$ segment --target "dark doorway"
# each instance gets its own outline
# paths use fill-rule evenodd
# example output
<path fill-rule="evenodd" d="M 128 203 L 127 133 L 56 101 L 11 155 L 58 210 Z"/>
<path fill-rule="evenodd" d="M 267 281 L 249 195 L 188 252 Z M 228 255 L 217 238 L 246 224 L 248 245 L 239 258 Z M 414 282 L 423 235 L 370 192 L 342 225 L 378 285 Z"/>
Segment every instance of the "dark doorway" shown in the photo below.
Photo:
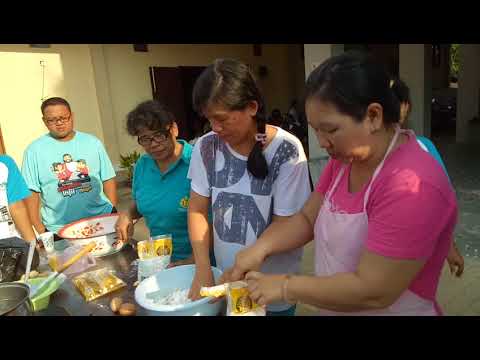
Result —
<path fill-rule="evenodd" d="M 345 44 L 345 51 L 351 50 L 355 50 L 369 52 L 376 60 L 384 65 L 391 76 L 398 77 L 399 73 L 399 44 Z"/>
<path fill-rule="evenodd" d="M 179 128 L 179 138 L 189 141 L 198 135 L 203 127 L 205 120 L 200 117 L 193 109 L 192 102 L 192 95 L 193 87 L 197 78 L 206 67 L 150 67 L 150 74 L 153 98 L 162 102 L 171 110 L 176 118 L 177 124 Z"/>

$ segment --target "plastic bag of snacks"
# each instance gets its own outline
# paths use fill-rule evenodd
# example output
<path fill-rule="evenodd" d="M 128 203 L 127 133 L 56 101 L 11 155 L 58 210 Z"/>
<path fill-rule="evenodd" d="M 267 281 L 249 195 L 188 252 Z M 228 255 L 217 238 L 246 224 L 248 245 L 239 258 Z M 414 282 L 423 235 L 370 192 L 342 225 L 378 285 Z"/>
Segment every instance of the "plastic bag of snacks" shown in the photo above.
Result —
<path fill-rule="evenodd" d="M 250 297 L 246 282 L 242 281 L 238 281 L 236 282 L 228 283 L 211 287 L 202 287 L 200 291 L 200 296 L 211 296 L 216 297 L 227 296 L 227 316 L 266 316 L 266 308 L 255 303 Z"/>
<path fill-rule="evenodd" d="M 87 301 L 91 301 L 126 286 L 125 282 L 113 274 L 113 271 L 109 270 L 106 267 L 79 275 L 73 279 L 75 285 L 85 299 Z"/>
<path fill-rule="evenodd" d="M 170 263 L 173 250 L 173 245 L 172 236 L 169 234 L 152 237 L 148 240 L 137 242 L 137 250 L 139 259 L 138 262 L 138 281 L 141 281 L 157 272 L 165 269 Z"/>

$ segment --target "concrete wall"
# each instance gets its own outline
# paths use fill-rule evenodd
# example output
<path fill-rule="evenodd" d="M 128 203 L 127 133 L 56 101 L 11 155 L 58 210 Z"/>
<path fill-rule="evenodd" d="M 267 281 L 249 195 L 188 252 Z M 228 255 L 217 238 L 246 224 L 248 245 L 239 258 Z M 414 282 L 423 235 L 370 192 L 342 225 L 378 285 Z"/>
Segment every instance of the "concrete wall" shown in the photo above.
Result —
<path fill-rule="evenodd" d="M 432 67 L 432 88 L 434 89 L 445 88 L 449 87 L 449 64 L 450 60 L 449 57 L 450 55 L 449 44 L 443 44 L 439 46 L 441 50 L 440 54 L 441 58 L 440 59 L 440 63 L 438 67 Z"/>
<path fill-rule="evenodd" d="M 400 44 L 399 49 L 399 74 L 409 87 L 412 104 L 412 109 L 409 118 L 408 126 L 414 130 L 417 135 L 421 135 L 430 136 L 431 128 L 431 110 L 432 88 L 432 53 L 431 44 Z"/>
<path fill-rule="evenodd" d="M 89 48 L 87 45 L 54 45 L 50 48 L 40 49 L 31 48 L 27 45 L 0 45 L 0 76 L 2 83 L 0 90 L 3 105 L 0 109 L 0 119 L 6 150 L 16 161 L 20 166 L 25 147 L 33 140 L 47 131 L 42 122 L 40 108 L 42 100 L 42 84 L 44 84 L 44 97 L 60 96 L 65 98 L 71 103 L 72 109 L 76 116 L 76 129 L 94 134 L 103 141 L 103 135 Z M 43 82 L 41 60 L 45 66 L 45 77 Z"/>
<path fill-rule="evenodd" d="M 116 45 L 108 44 L 103 46 L 103 52 L 107 77 L 109 82 L 113 121 L 115 125 L 119 152 L 124 154 L 135 149 L 140 149 L 135 140 L 128 136 L 125 129 L 125 118 L 128 112 L 140 102 L 152 98 L 152 92 L 148 68 L 152 66 L 168 67 L 187 66 L 208 66 L 215 58 L 226 57 L 238 59 L 252 65 L 256 72 L 261 64 L 268 67 L 268 76 L 258 80 L 265 94 L 268 110 L 277 107 L 286 112 L 289 104 L 296 92 L 295 76 L 291 72 L 289 60 L 293 45 L 262 45 L 262 56 L 254 57 L 252 45 L 205 45 L 171 44 L 161 45 L 149 44 L 149 52 L 134 52 L 131 45 Z"/>
<path fill-rule="evenodd" d="M 181 66 L 205 66 L 211 63 L 215 58 L 226 57 L 236 58 L 253 66 L 255 73 L 261 64 L 268 68 L 268 76 L 258 80 L 265 94 L 268 111 L 277 106 L 283 112 L 287 111 L 291 101 L 299 91 L 299 72 L 303 73 L 301 63 L 296 60 L 296 70 L 292 70 L 291 65 L 294 54 L 298 49 L 298 45 L 262 45 L 262 56 L 254 56 L 252 45 L 200 45 L 176 44 L 160 45 L 150 44 L 148 53 L 133 52 L 133 46 L 128 44 L 84 45 L 53 45 L 49 48 L 37 49 L 24 45 L 0 45 L 0 64 L 2 83 L 2 94 L 6 104 L 11 104 L 0 109 L 0 122 L 7 152 L 12 155 L 20 166 L 25 147 L 36 138 L 46 132 L 40 113 L 42 78 L 40 59 L 46 64 L 44 97 L 59 96 L 65 97 L 69 101 L 76 116 L 76 129 L 96 135 L 103 141 L 114 164 L 119 164 L 119 154 L 124 154 L 139 148 L 135 140 L 128 136 L 125 129 L 126 114 L 140 102 L 152 98 L 152 94 L 148 68 L 152 66 L 174 67 Z M 28 119 L 28 131 L 25 131 L 25 119 Z M 21 103 L 15 99 L 22 99 Z"/>
<path fill-rule="evenodd" d="M 305 74 L 305 78 L 308 78 L 309 74 L 319 65 L 328 58 L 342 53 L 345 49 L 344 44 L 304 44 L 305 59 L 304 64 Z M 317 137 L 311 127 L 309 125 L 308 130 L 309 156 L 310 173 L 314 184 L 316 183 L 320 175 L 327 163 L 329 158 L 328 154 L 325 149 L 320 148 Z"/>
<path fill-rule="evenodd" d="M 470 119 L 479 116 L 479 100 L 480 78 L 480 45 L 476 44 L 461 44 L 459 50 L 459 59 L 460 63 L 458 84 L 457 101 L 456 138 L 457 142 L 469 142 L 476 134 L 470 133 L 471 127 Z"/>

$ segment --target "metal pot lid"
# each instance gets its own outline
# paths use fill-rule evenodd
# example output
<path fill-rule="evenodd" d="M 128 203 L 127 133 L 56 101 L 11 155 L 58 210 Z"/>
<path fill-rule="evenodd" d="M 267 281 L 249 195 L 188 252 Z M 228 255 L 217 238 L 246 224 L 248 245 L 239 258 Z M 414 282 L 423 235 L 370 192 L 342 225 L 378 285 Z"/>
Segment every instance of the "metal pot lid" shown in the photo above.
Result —
<path fill-rule="evenodd" d="M 0 316 L 10 312 L 26 301 L 29 297 L 30 289 L 28 285 L 21 283 L 13 283 L 0 283 Z"/>

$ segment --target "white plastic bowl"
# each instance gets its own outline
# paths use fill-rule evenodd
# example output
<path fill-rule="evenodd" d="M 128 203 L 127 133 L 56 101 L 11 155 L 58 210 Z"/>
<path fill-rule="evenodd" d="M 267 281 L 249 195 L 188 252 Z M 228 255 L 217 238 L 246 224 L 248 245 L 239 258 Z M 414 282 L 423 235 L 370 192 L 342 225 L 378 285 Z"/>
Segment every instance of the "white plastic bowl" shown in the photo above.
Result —
<path fill-rule="evenodd" d="M 195 265 L 183 265 L 161 271 L 150 277 L 142 281 L 135 290 L 135 301 L 143 308 L 145 315 L 156 316 L 217 316 L 223 307 L 225 302 L 224 299 L 212 304 L 208 302 L 214 298 L 209 297 L 181 305 L 160 305 L 154 304 L 145 296 L 149 293 L 161 290 L 167 295 L 178 289 L 189 289 L 193 280 L 195 269 Z M 223 273 L 218 268 L 212 267 L 213 274 L 216 282 Z"/>

